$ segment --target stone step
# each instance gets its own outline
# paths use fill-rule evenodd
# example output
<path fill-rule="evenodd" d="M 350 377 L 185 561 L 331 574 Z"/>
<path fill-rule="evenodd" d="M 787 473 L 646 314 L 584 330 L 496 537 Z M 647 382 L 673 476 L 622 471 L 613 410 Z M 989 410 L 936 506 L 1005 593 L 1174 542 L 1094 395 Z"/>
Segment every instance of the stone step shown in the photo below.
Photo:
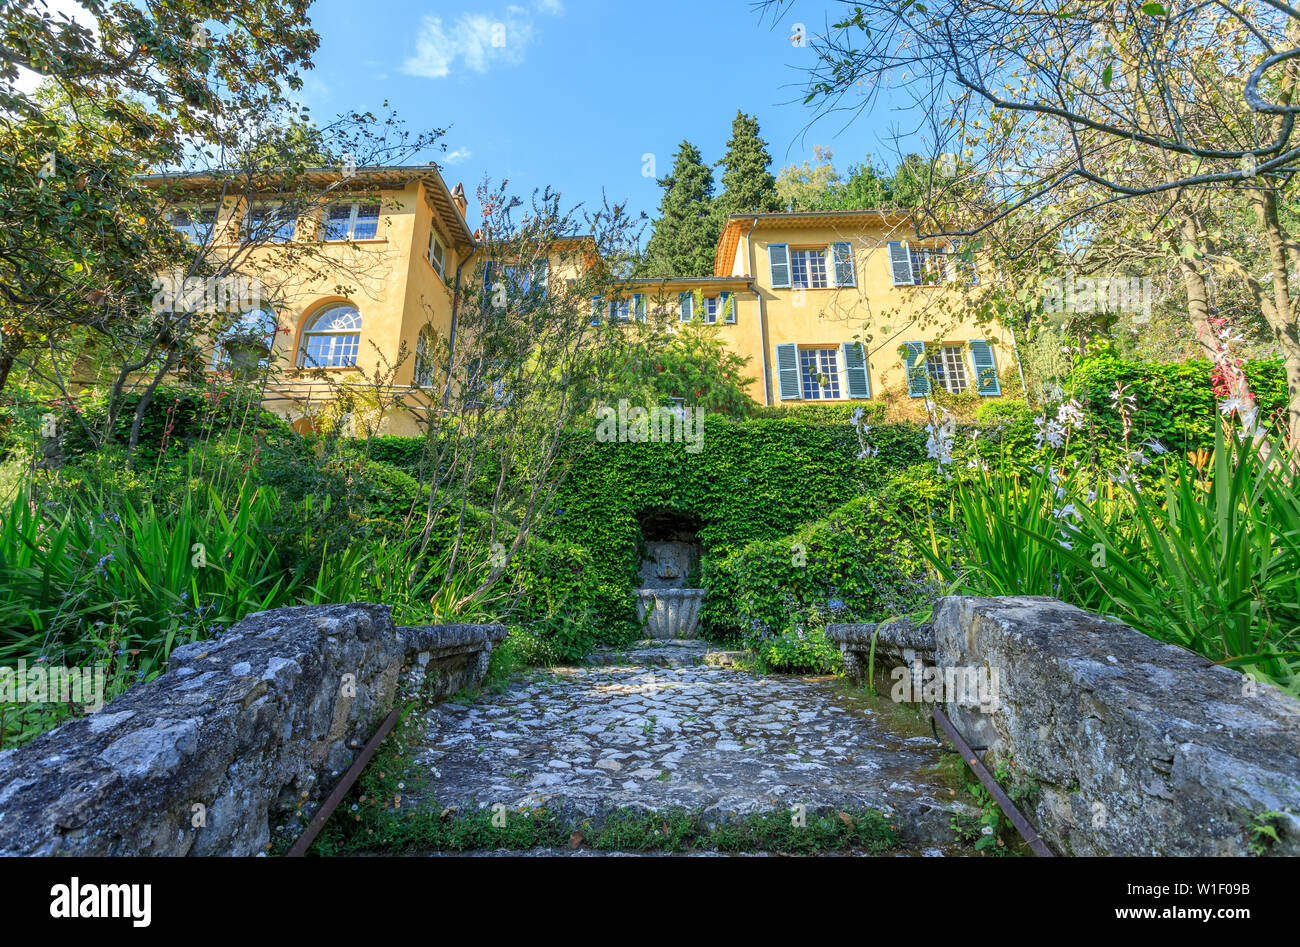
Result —
<path fill-rule="evenodd" d="M 750 652 L 722 650 L 707 642 L 696 639 L 644 639 L 622 648 L 597 651 L 587 657 L 588 666 L 657 667 L 690 667 L 704 664 L 726 668 L 744 666 L 752 656 Z"/>

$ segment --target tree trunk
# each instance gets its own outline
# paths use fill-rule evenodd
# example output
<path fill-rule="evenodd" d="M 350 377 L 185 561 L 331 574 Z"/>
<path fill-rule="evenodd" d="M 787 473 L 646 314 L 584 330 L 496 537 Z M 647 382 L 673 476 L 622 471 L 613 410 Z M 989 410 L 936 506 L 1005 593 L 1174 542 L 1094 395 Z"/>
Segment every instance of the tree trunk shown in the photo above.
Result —
<path fill-rule="evenodd" d="M 1279 221 L 1276 194 L 1273 190 L 1261 190 L 1256 197 L 1256 206 L 1260 222 L 1268 243 L 1270 264 L 1272 269 L 1273 293 L 1272 305 L 1263 307 L 1265 316 L 1284 360 L 1287 382 L 1288 400 L 1285 427 L 1287 434 L 1287 447 L 1293 458 L 1300 454 L 1300 331 L 1297 327 L 1296 316 L 1289 288 L 1287 242 Z"/>

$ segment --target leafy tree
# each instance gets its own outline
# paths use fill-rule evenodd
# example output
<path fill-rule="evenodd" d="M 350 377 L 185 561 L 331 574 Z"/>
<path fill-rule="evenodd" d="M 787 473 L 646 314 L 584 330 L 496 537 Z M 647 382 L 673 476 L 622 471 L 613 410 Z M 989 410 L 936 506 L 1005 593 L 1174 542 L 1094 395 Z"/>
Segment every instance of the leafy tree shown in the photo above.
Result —
<path fill-rule="evenodd" d="M 676 153 L 672 173 L 656 182 L 664 189 L 659 217 L 654 223 L 641 271 L 646 276 L 702 276 L 712 274 L 715 248 L 720 229 L 714 206 L 714 182 L 712 173 L 693 144 L 684 140 Z"/>
<path fill-rule="evenodd" d="M 638 405 L 663 405 L 673 402 L 731 416 L 748 415 L 754 405 L 745 388 L 755 380 L 745 375 L 749 361 L 729 350 L 719 337 L 717 327 L 694 320 L 669 330 L 666 326 L 652 325 L 630 339 L 620 358 L 613 388 L 619 395 Z"/>
<path fill-rule="evenodd" d="M 827 194 L 843 183 L 842 178 L 832 165 L 833 151 L 820 145 L 814 145 L 814 163 L 806 161 L 799 165 L 790 165 L 782 169 L 776 181 L 776 187 L 781 209 L 803 211 L 826 209 L 825 202 Z"/>
<path fill-rule="evenodd" d="M 1150 219 L 1176 249 L 1192 323 L 1226 379 L 1228 402 L 1249 434 L 1259 434 L 1257 409 L 1229 346 L 1214 340 L 1225 332 L 1208 291 L 1211 274 L 1225 271 L 1243 283 L 1268 326 L 1272 344 L 1284 363 L 1290 399 L 1284 426 L 1293 450 L 1300 455 L 1300 291 L 1294 276 L 1300 253 L 1286 210 L 1294 189 L 1296 141 L 1294 91 L 1300 75 L 1300 11 L 1282 2 L 1174 6 L 1137 0 L 1060 0 L 1012 7 L 983 0 L 943 0 L 925 5 L 863 0 L 815 41 L 807 96 L 826 115 L 858 88 L 868 89 L 855 108 L 869 111 L 880 91 L 904 78 L 919 113 L 929 122 L 934 164 L 944 150 L 958 155 L 979 180 L 953 212 L 927 214 L 929 231 L 958 237 L 999 236 L 1004 259 L 1034 257 L 1053 233 L 1062 251 L 1088 241 L 1120 212 L 1132 223 Z M 1232 193 L 1254 212 L 1254 239 L 1267 256 L 1267 278 L 1259 279 L 1254 253 L 1242 257 L 1203 210 L 1227 194 Z M 1152 199 L 1164 202 L 1164 219 L 1152 218 Z M 765 9 L 779 14 L 786 0 L 767 0 Z"/>
<path fill-rule="evenodd" d="M 732 213 L 769 212 L 780 210 L 782 205 L 776 187 L 775 179 L 769 170 L 771 160 L 766 143 L 760 136 L 757 119 L 739 110 L 732 124 L 732 135 L 727 144 L 727 152 L 717 164 L 725 168 L 721 180 L 723 190 L 716 202 L 720 215 L 724 219 Z"/>

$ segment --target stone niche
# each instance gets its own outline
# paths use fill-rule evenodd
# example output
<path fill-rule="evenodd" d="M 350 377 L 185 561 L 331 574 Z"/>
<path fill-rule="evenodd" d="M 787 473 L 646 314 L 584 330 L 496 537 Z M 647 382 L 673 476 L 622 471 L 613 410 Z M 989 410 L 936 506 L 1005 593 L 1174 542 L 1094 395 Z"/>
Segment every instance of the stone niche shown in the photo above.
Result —
<path fill-rule="evenodd" d="M 647 510 L 639 519 L 643 538 L 639 552 L 638 618 L 646 627 L 648 636 L 652 638 L 677 639 L 693 638 L 698 630 L 699 609 L 705 590 L 687 587 L 688 576 L 699 567 L 702 549 L 695 533 L 700 524 L 692 518 L 668 509 Z"/>
<path fill-rule="evenodd" d="M 272 825 L 294 824 L 297 807 L 309 813 L 339 779 L 385 714 L 404 696 L 441 697 L 482 681 L 493 646 L 507 635 L 500 625 L 395 626 L 388 606 L 357 603 L 283 608 L 249 615 L 217 640 L 186 645 L 172 651 L 166 675 L 134 686 L 94 714 L 70 721 L 19 749 L 0 752 L 0 855 L 254 855 L 266 849 Z"/>
<path fill-rule="evenodd" d="M 1300 856 L 1300 700 L 1188 651 L 1051 598 L 1023 596 L 985 598 L 953 596 L 940 600 L 930 623 L 831 624 L 826 636 L 841 647 L 849 676 L 863 677 L 874 644 L 874 664 L 887 692 L 912 669 L 997 674 L 996 700 L 983 704 L 958 694 L 937 695 L 954 725 L 973 746 L 987 748 L 986 760 L 1011 760 L 1035 790 L 1024 812 L 1049 846 L 1063 855 L 1252 855 L 1253 827 L 1262 819 L 1279 834 L 1269 853 Z"/>

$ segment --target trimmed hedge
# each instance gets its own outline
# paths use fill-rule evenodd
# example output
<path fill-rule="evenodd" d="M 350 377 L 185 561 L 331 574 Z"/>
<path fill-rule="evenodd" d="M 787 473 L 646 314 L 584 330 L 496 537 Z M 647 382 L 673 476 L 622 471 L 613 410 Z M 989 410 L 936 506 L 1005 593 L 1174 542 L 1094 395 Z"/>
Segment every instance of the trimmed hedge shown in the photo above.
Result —
<path fill-rule="evenodd" d="M 1122 421 L 1110 398 L 1120 380 L 1137 398 L 1131 442 L 1135 445 L 1154 437 L 1170 450 L 1188 451 L 1212 448 L 1214 441 L 1214 426 L 1219 410 L 1211 385 L 1212 365 L 1204 358 L 1180 363 L 1137 362 L 1102 353 L 1079 361 L 1073 370 L 1066 388 L 1101 425 L 1101 433 L 1117 442 L 1122 440 Z M 1253 360 L 1245 364 L 1245 374 L 1261 408 L 1261 423 L 1285 412 L 1287 397 L 1285 376 L 1281 360 Z"/>

